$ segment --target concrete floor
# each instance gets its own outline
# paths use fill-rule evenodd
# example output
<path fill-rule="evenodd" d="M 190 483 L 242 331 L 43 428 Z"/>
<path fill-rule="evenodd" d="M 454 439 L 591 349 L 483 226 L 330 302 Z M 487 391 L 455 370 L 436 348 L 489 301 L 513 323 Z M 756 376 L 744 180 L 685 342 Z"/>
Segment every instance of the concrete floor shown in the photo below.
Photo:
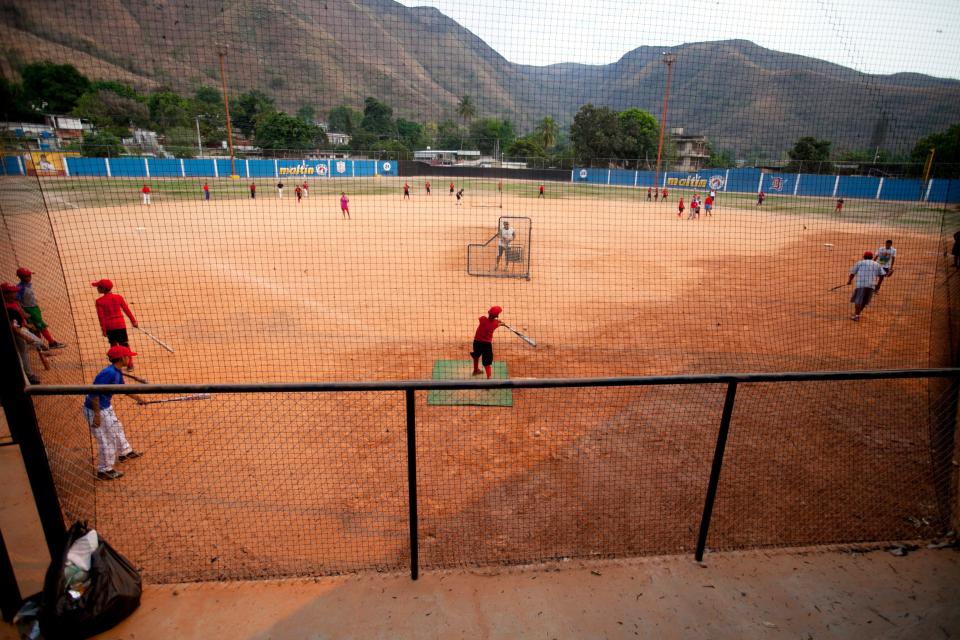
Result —
<path fill-rule="evenodd" d="M 948 638 L 960 636 L 960 553 L 955 549 L 922 549 L 898 558 L 886 551 L 856 552 L 848 550 L 804 549 L 709 554 L 702 565 L 687 557 L 661 557 L 599 562 L 574 561 L 533 567 L 451 571 L 425 574 L 416 583 L 403 575 L 366 575 L 306 580 L 156 585 L 147 585 L 139 611 L 101 638 L 140 640 L 156 638 L 312 639 L 317 638 L 753 638 Z M 0 452 L 0 522 L 24 596 L 40 589 L 48 560 L 17 447 L 1 447 Z M 0 624 L 0 638 L 17 638 L 13 627 Z"/>

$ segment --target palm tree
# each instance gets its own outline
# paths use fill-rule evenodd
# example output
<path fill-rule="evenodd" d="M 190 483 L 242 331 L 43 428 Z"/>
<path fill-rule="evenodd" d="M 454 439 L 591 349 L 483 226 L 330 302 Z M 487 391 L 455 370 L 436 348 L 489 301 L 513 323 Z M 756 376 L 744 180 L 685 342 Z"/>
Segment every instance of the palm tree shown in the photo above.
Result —
<path fill-rule="evenodd" d="M 544 149 L 548 150 L 555 146 L 556 142 L 556 138 L 558 131 L 558 127 L 554 119 L 549 116 L 547 116 L 542 119 L 537 128 L 537 132 L 539 133 Z"/>
<path fill-rule="evenodd" d="M 476 114 L 476 108 L 470 95 L 464 95 L 458 103 L 457 112 L 458 114 L 464 121 L 467 125 Z"/>

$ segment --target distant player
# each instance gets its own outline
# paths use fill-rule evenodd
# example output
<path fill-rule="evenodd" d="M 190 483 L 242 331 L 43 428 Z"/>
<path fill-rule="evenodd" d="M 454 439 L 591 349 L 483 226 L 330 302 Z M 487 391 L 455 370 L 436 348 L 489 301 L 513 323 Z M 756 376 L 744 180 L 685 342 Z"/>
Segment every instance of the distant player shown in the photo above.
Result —
<path fill-rule="evenodd" d="M 20 281 L 18 285 L 16 298 L 26 315 L 29 326 L 37 333 L 47 340 L 49 349 L 56 349 L 65 348 L 65 344 L 54 339 L 49 330 L 48 326 L 44 320 L 32 285 L 32 271 L 24 267 L 19 267 L 16 272 Z"/>
<path fill-rule="evenodd" d="M 430 196 L 431 194 L 431 184 L 429 180 L 428 179 L 425 183 L 425 187 L 426 195 Z"/>
<path fill-rule="evenodd" d="M 309 186 L 307 182 L 304 182 L 302 186 L 302 197 L 307 198 L 309 194 Z"/>
<path fill-rule="evenodd" d="M 763 203 L 766 197 L 765 193 L 761 190 L 758 193 L 756 206 L 762 206 Z"/>
<path fill-rule="evenodd" d="M 515 230 L 510 227 L 509 221 L 504 221 L 502 226 L 498 234 L 498 250 L 494 270 L 498 270 L 502 256 L 509 250 L 511 244 L 515 237 Z"/>
<path fill-rule="evenodd" d="M 255 199 L 256 195 L 256 184 L 252 182 L 251 182 L 249 186 L 250 197 L 251 199 Z"/>
<path fill-rule="evenodd" d="M 97 444 L 98 454 L 96 477 L 100 480 L 111 480 L 121 478 L 124 474 L 114 469 L 114 465 L 117 461 L 124 462 L 141 457 L 143 453 L 133 449 L 126 438 L 123 426 L 118 418 L 112 405 L 113 393 L 92 393 L 86 396 L 83 406 L 84 417 Z M 111 364 L 100 371 L 93 381 L 93 385 L 114 384 L 125 384 L 122 368 L 132 369 L 132 357 L 138 354 L 123 346 L 112 346 L 106 354 Z M 145 402 L 141 397 L 135 394 L 128 395 L 139 404 Z"/>
<path fill-rule="evenodd" d="M 343 219 L 350 219 L 350 214 L 348 205 L 349 201 L 348 197 L 345 194 L 345 192 L 341 192 L 340 205 Z"/>
<path fill-rule="evenodd" d="M 662 192 L 661 202 L 666 201 L 668 196 L 668 190 L 665 186 Z"/>
<path fill-rule="evenodd" d="M 472 375 L 476 376 L 482 373 L 479 366 L 482 358 L 482 362 L 487 379 L 491 378 L 492 373 L 493 351 L 492 345 L 493 333 L 501 324 L 497 317 L 502 313 L 502 307 L 494 306 L 488 310 L 488 315 L 480 317 L 473 343 L 473 349 L 470 354 L 473 360 L 473 370 Z"/>
<path fill-rule="evenodd" d="M 464 193 L 464 188 L 461 188 L 456 194 L 456 198 L 457 202 L 456 203 L 458 206 L 461 205 L 461 201 L 463 197 Z"/>
<path fill-rule="evenodd" d="M 855 305 L 854 313 L 850 319 L 859 322 L 862 311 L 870 302 L 874 293 L 875 283 L 881 272 L 881 268 L 878 263 L 874 261 L 872 252 L 867 251 L 863 255 L 863 259 L 857 262 L 850 270 L 847 285 L 851 284 L 856 276 L 856 287 L 850 302 Z"/>
<path fill-rule="evenodd" d="M 682 219 L 685 208 L 685 205 L 682 196 L 679 200 L 678 205 L 678 218 Z"/>
<path fill-rule="evenodd" d="M 303 196 L 303 190 L 299 184 L 295 188 L 295 194 L 297 201 L 298 205 L 300 203 Z"/>
<path fill-rule="evenodd" d="M 655 187 L 654 190 L 654 201 L 658 200 L 660 193 L 659 187 Z"/>
<path fill-rule="evenodd" d="M 652 187 L 648 187 L 647 192 L 647 200 L 650 201 L 652 200 Z"/>
<path fill-rule="evenodd" d="M 210 193 L 208 184 L 205 182 L 202 187 L 205 201 L 209 201 L 210 199 Z"/>
<path fill-rule="evenodd" d="M 405 199 L 409 199 L 410 197 L 410 187 L 408 183 L 405 183 L 403 187 L 403 198 Z"/>
<path fill-rule="evenodd" d="M 704 204 L 705 216 L 709 216 L 712 217 L 712 212 L 714 199 L 713 195 L 710 195 L 705 199 Z"/>
<path fill-rule="evenodd" d="M 129 341 L 124 318 L 124 313 L 129 318 L 132 326 L 138 327 L 138 323 L 122 296 L 112 293 L 113 283 L 107 279 L 102 279 L 91 283 L 102 296 L 96 300 L 95 304 L 103 336 L 107 337 L 111 346 L 119 345 L 129 348 Z M 133 370 L 132 356 L 128 366 L 128 370 Z"/>
<path fill-rule="evenodd" d="M 278 195 L 278 199 L 282 199 L 283 197 L 283 190 L 284 186 L 282 182 L 278 182 L 276 186 Z"/>
<path fill-rule="evenodd" d="M 451 181 L 449 185 L 449 195 L 453 197 L 455 190 L 455 185 L 453 181 Z"/>
<path fill-rule="evenodd" d="M 844 198 L 840 198 L 836 200 L 835 213 L 841 213 L 844 205 Z"/>
<path fill-rule="evenodd" d="M 151 191 L 150 187 L 146 184 L 144 184 L 141 190 L 142 196 L 142 205 L 151 205 Z"/>
<path fill-rule="evenodd" d="M 883 247 L 879 248 L 876 255 L 876 261 L 881 268 L 881 273 L 878 277 L 878 280 L 875 289 L 875 294 L 879 293 L 882 283 L 884 279 L 891 276 L 893 272 L 893 266 L 895 262 L 897 250 L 893 246 L 893 241 L 888 239 Z"/>
<path fill-rule="evenodd" d="M 543 198 L 545 198 L 544 187 L 545 186 L 541 183 L 539 186 L 539 190 L 538 199 Z"/>

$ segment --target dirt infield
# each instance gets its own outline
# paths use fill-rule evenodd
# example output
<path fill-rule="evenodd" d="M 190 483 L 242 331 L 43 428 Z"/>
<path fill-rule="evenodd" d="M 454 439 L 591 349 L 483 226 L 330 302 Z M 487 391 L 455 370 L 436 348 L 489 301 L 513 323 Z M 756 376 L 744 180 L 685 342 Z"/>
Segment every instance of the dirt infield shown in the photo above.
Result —
<path fill-rule="evenodd" d="M 351 220 L 341 219 L 337 196 L 314 194 L 302 202 L 264 192 L 257 200 L 200 201 L 75 208 L 63 197 L 51 215 L 53 238 L 21 227 L 29 217 L 8 219 L 20 262 L 37 271 L 36 285 L 52 327 L 77 330 L 43 382 L 88 382 L 105 363 L 90 281 L 109 276 L 144 326 L 177 349 L 173 355 L 132 331 L 138 374 L 158 383 L 429 379 L 434 360 L 466 358 L 477 319 L 492 303 L 505 307 L 504 319 L 537 340 L 536 350 L 504 331 L 495 340 L 496 357 L 508 362 L 512 378 L 911 367 L 927 366 L 935 279 L 941 249 L 939 215 L 931 210 L 928 224 L 899 224 L 894 216 L 871 223 L 724 206 L 722 194 L 713 218 L 678 220 L 673 203 L 504 197 L 503 209 L 459 206 L 448 195 L 351 195 Z M 209 401 L 141 407 L 119 398 L 117 408 L 131 441 L 148 455 L 122 467 L 128 475 L 119 482 L 93 484 L 92 454 L 76 398 L 37 400 L 46 436 L 67 450 L 53 452 L 63 501 L 81 516 L 94 506 L 98 528 L 140 563 L 152 580 L 292 575 L 403 567 L 407 560 L 404 414 L 402 394 L 218 396 Z M 724 392 L 720 387 L 514 392 L 514 407 L 430 407 L 418 396 L 422 560 L 425 566 L 533 561 L 545 558 L 687 551 L 695 539 Z M 770 385 L 745 392 L 735 420 L 711 546 L 722 548 L 909 537 L 932 533 L 940 524 L 929 465 L 926 385 L 918 381 L 828 385 Z M 466 246 L 492 237 L 499 215 L 529 216 L 532 221 L 531 280 L 467 276 Z M 859 323 L 850 321 L 849 287 L 830 292 L 864 250 L 875 250 L 889 236 L 899 251 L 896 272 Z M 66 285 L 61 297 L 44 274 L 56 273 L 61 261 Z"/>

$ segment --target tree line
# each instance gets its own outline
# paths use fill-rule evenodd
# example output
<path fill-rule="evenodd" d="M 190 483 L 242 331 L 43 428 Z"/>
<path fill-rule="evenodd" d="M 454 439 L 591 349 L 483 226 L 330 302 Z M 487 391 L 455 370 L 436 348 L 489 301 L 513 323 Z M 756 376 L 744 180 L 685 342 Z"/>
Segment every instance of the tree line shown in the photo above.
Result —
<path fill-rule="evenodd" d="M 374 97 L 367 97 L 359 108 L 341 104 L 327 114 L 327 130 L 350 135 L 349 145 L 331 145 L 324 129 L 316 124 L 317 112 L 313 105 L 303 103 L 293 116 L 276 107 L 273 97 L 254 88 L 231 98 L 231 120 L 234 130 L 262 150 L 312 151 L 317 149 L 378 154 L 408 160 L 416 149 L 477 150 L 488 156 L 498 151 L 504 159 L 542 159 L 544 166 L 572 163 L 642 169 L 654 167 L 659 140 L 659 123 L 653 115 L 636 107 L 617 112 L 604 106 L 582 105 L 566 131 L 551 116 L 542 117 L 527 133 L 519 136 L 511 120 L 480 116 L 471 95 L 461 97 L 454 117 L 437 122 L 418 122 L 395 116 L 392 106 Z M 204 147 L 219 146 L 226 137 L 226 121 L 221 91 L 212 87 L 200 87 L 187 97 L 165 86 L 146 94 L 118 81 L 92 81 L 71 65 L 41 62 L 24 65 L 19 84 L 0 77 L 0 113 L 6 121 L 43 121 L 44 114 L 71 115 L 91 122 L 96 132 L 86 136 L 78 149 L 86 156 L 122 155 L 121 138 L 130 136 L 132 128 L 152 129 L 162 136 L 165 148 L 178 157 L 192 157 L 197 150 L 197 129 Z M 787 153 L 787 172 L 834 173 L 834 162 L 901 162 L 920 167 L 935 148 L 934 176 L 956 175 L 960 160 L 960 123 L 919 140 L 909 155 L 897 157 L 881 149 L 833 154 L 831 141 L 802 136 Z M 738 163 L 731 149 L 710 150 L 706 167 L 730 167 Z M 662 167 L 670 167 L 677 153 L 669 138 L 665 139 Z"/>

